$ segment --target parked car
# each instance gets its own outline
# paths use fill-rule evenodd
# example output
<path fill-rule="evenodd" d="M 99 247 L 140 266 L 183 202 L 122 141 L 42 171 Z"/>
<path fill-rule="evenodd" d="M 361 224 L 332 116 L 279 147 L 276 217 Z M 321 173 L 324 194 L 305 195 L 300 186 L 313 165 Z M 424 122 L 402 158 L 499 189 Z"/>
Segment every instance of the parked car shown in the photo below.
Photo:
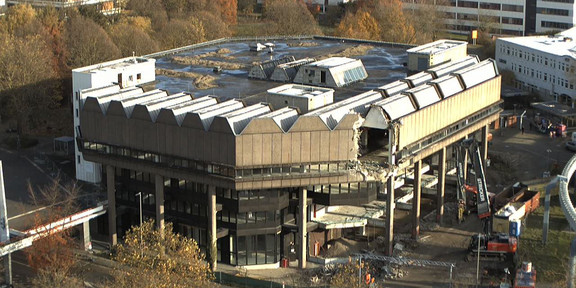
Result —
<path fill-rule="evenodd" d="M 576 152 L 576 142 L 574 141 L 567 141 L 565 145 L 566 149 L 571 151 Z"/>

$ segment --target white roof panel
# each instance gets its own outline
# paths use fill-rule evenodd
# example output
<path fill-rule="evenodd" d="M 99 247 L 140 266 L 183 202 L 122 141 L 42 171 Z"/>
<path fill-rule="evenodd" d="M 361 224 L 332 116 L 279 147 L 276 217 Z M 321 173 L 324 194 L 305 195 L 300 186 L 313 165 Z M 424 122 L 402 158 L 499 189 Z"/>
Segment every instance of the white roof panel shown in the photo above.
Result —
<path fill-rule="evenodd" d="M 260 116 L 260 118 L 272 118 L 277 124 L 284 132 L 288 132 L 291 127 L 295 123 L 299 116 L 297 109 L 290 107 L 285 107 L 278 110 L 272 112 L 265 115 Z"/>
<path fill-rule="evenodd" d="M 413 103 L 409 96 L 404 94 L 400 94 L 392 97 L 387 98 L 374 104 L 374 106 L 379 106 L 388 116 L 390 121 L 398 119 L 404 116 L 416 111 L 416 108 Z"/>
<path fill-rule="evenodd" d="M 469 55 L 457 61 L 453 61 L 440 65 L 434 67 L 427 70 L 427 72 L 433 74 L 435 78 L 439 78 L 445 75 L 447 75 L 453 72 L 473 65 L 479 63 L 478 57 L 474 55 Z"/>
<path fill-rule="evenodd" d="M 412 88 L 416 87 L 429 81 L 433 79 L 432 75 L 428 73 L 424 72 L 420 72 L 405 78 L 404 81 L 406 81 L 410 83 L 411 87 Z"/>
<path fill-rule="evenodd" d="M 488 80 L 495 77 L 499 74 L 497 69 L 496 64 L 493 59 L 488 59 L 478 64 L 472 66 L 456 72 L 453 74 L 460 75 L 466 90 L 478 84 Z"/>
<path fill-rule="evenodd" d="M 411 88 L 409 86 L 406 82 L 398 80 L 391 83 L 381 86 L 374 90 L 385 92 L 386 97 L 390 97 L 400 93 Z"/>
<path fill-rule="evenodd" d="M 425 107 L 433 104 L 440 101 L 441 99 L 436 90 L 434 86 L 428 85 L 423 85 L 416 88 L 411 89 L 403 93 L 411 95 L 412 96 L 419 110 Z"/>
<path fill-rule="evenodd" d="M 430 81 L 429 84 L 436 86 L 440 93 L 443 98 L 447 98 L 463 91 L 464 90 L 460 82 L 456 76 L 451 75 L 447 75 L 440 78 Z"/>

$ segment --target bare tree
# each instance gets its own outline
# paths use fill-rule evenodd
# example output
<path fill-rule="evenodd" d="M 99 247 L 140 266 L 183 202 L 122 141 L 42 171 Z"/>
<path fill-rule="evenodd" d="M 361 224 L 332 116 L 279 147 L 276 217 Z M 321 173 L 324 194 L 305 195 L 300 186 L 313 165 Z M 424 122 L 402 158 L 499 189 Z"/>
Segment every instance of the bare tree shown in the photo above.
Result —
<path fill-rule="evenodd" d="M 120 50 L 123 57 L 131 56 L 134 52 L 137 55 L 143 55 L 152 53 L 158 51 L 159 47 L 155 40 L 154 40 L 143 30 L 140 27 L 126 23 L 119 23 L 110 27 L 109 34 L 111 38 Z"/>
<path fill-rule="evenodd" d="M 77 263 L 74 252 L 76 245 L 70 230 L 57 231 L 53 231 L 49 224 L 78 212 L 79 208 L 77 201 L 78 201 L 79 191 L 77 186 L 73 182 L 63 187 L 60 183 L 60 177 L 57 177 L 52 183 L 42 188 L 34 190 L 30 185 L 29 188 L 30 197 L 36 206 L 41 206 L 46 208 L 34 214 L 34 226 L 37 234 L 43 234 L 44 237 L 34 242 L 34 245 L 24 250 L 28 261 L 29 265 L 36 270 L 37 276 L 31 281 L 38 287 L 77 287 L 81 282 L 77 276 L 73 274 L 73 268 Z"/>
<path fill-rule="evenodd" d="M 42 113 L 45 113 L 55 106 L 61 95 L 54 94 L 53 85 L 51 81 L 55 75 L 52 67 L 50 50 L 41 36 L 35 36 L 17 37 L 4 34 L 0 34 L 0 68 L 0 101 L 1 113 L 17 120 L 19 135 L 27 131 L 31 122 Z"/>
<path fill-rule="evenodd" d="M 121 57 L 121 53 L 105 31 L 97 24 L 93 21 L 78 15 L 70 19 L 67 26 L 67 45 L 69 52 L 68 63 L 70 67 L 75 68 L 95 64 Z"/>
<path fill-rule="evenodd" d="M 201 42 L 205 40 L 205 34 L 203 25 L 196 17 L 191 17 L 187 20 L 172 20 L 158 33 L 158 37 L 162 44 L 164 49 L 171 49 Z"/>

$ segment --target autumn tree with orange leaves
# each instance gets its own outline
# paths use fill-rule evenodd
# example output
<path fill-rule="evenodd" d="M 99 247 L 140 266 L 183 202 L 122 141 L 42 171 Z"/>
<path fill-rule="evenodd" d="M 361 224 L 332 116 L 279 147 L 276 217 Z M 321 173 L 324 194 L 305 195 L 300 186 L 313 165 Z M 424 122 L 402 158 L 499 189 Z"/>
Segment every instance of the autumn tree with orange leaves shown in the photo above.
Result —
<path fill-rule="evenodd" d="M 45 237 L 35 241 L 32 246 L 24 250 L 26 255 L 28 264 L 38 273 L 32 281 L 35 287 L 80 287 L 82 283 L 79 279 L 72 271 L 74 266 L 77 263 L 73 249 L 77 246 L 71 234 L 72 230 L 57 231 L 55 232 L 44 228 L 54 228 L 46 225 L 78 212 L 79 208 L 77 202 L 79 192 L 76 185 L 72 184 L 65 186 L 60 185 L 60 178 L 58 177 L 47 186 L 36 190 L 29 186 L 30 197 L 37 206 L 43 206 L 48 208 L 34 214 L 34 221 L 35 233 L 40 234 L 44 234 Z"/>
<path fill-rule="evenodd" d="M 364 39 L 371 40 L 379 40 L 381 32 L 378 24 L 375 18 L 370 15 L 367 11 L 359 11 L 356 13 L 348 13 L 340 23 L 337 28 L 337 34 L 343 37 L 350 38 Z"/>
<path fill-rule="evenodd" d="M 349 9 L 338 27 L 337 32 L 339 36 L 348 37 L 356 36 L 371 37 L 366 39 L 376 40 L 400 43 L 413 43 L 415 38 L 415 31 L 413 27 L 405 16 L 402 8 L 402 4 L 400 0 L 365 0 L 359 2 L 355 5 L 355 9 Z M 378 24 L 378 30 L 372 26 L 374 21 Z M 358 28 L 361 32 L 356 33 L 352 31 Z"/>

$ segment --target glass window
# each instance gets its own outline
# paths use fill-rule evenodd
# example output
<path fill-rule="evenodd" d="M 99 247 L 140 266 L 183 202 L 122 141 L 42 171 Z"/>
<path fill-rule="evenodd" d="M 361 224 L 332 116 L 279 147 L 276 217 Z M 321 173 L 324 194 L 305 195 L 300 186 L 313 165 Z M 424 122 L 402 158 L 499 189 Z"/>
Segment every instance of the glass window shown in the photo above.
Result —
<path fill-rule="evenodd" d="M 244 236 L 238 236 L 237 239 L 237 247 L 238 261 L 237 265 L 246 265 L 247 261 L 247 254 L 246 237 Z"/>
<path fill-rule="evenodd" d="M 265 244 L 266 248 L 266 263 L 274 263 L 276 262 L 276 258 L 275 247 L 276 246 L 275 241 L 275 235 L 271 234 L 267 234 L 269 235 L 264 235 L 266 236 L 266 240 Z"/>
<path fill-rule="evenodd" d="M 266 264 L 266 235 L 257 235 L 257 244 L 256 246 L 258 250 L 257 251 L 257 256 L 256 254 L 257 259 L 257 261 L 256 259 L 257 264 Z"/>

